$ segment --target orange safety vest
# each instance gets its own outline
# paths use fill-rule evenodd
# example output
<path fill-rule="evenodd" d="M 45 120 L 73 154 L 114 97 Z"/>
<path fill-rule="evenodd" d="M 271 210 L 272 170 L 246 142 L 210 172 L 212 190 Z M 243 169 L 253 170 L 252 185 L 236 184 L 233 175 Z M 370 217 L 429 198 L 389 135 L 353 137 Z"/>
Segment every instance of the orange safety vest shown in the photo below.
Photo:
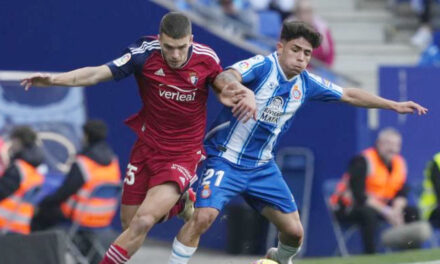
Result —
<path fill-rule="evenodd" d="M 20 177 L 20 184 L 18 189 L 11 195 L 0 202 L 0 229 L 5 229 L 10 232 L 25 234 L 30 234 L 30 223 L 34 213 L 34 206 L 29 202 L 22 200 L 27 192 L 34 188 L 42 185 L 44 181 L 44 176 L 37 172 L 36 168 L 23 160 L 16 160 L 15 163 L 18 169 Z"/>
<path fill-rule="evenodd" d="M 61 209 L 65 217 L 77 222 L 82 226 L 94 228 L 105 227 L 110 224 L 116 212 L 118 200 L 118 197 L 106 198 L 89 198 L 89 196 L 99 185 L 112 183 L 115 184 L 120 184 L 120 172 L 118 160 L 114 159 L 109 165 L 104 166 L 83 155 L 78 155 L 76 161 L 83 175 L 85 182 L 79 191 L 75 194 L 69 197 L 69 199 L 61 205 Z"/>
<path fill-rule="evenodd" d="M 375 148 L 368 148 L 361 153 L 365 158 L 367 162 L 366 191 L 367 194 L 375 197 L 385 203 L 393 199 L 402 188 L 406 181 L 406 176 L 407 172 L 406 168 L 406 164 L 402 156 L 396 155 L 391 162 L 392 169 L 391 173 L 381 159 Z M 330 198 L 330 204 L 334 207 L 341 203 L 344 206 L 349 207 L 353 204 L 351 191 L 349 189 L 349 174 L 345 173 L 337 186 L 334 194 Z"/>
<path fill-rule="evenodd" d="M 405 162 L 402 156 L 396 155 L 391 162 L 392 171 L 390 172 L 381 159 L 375 148 L 369 148 L 363 152 L 363 154 L 367 160 L 368 170 L 366 184 L 366 192 L 371 195 L 386 203 L 394 198 L 396 195 L 402 188 L 406 181 L 407 171 Z"/>

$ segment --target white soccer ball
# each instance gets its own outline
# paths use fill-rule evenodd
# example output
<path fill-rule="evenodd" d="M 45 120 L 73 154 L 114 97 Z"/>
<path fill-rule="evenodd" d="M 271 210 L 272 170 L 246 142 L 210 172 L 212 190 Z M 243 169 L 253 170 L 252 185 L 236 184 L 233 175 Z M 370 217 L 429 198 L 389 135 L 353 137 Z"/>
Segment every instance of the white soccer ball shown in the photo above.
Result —
<path fill-rule="evenodd" d="M 268 259 L 261 259 L 259 260 L 258 260 L 252 263 L 253 264 L 278 264 L 278 262 Z"/>

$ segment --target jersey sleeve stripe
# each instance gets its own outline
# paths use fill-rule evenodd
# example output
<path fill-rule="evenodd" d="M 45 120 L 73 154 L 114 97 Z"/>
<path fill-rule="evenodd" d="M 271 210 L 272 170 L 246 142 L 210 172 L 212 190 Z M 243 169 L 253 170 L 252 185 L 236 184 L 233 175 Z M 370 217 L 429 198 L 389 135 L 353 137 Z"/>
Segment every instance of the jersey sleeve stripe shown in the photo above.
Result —
<path fill-rule="evenodd" d="M 201 52 L 205 52 L 210 54 L 218 59 L 219 59 L 217 55 L 213 50 L 209 49 L 203 49 L 198 47 L 194 47 L 194 50 Z"/>
<path fill-rule="evenodd" d="M 200 51 L 205 51 L 211 53 L 216 56 L 217 56 L 216 52 L 213 50 L 209 48 L 196 45 L 194 45 L 194 48 Z"/>
<path fill-rule="evenodd" d="M 215 59 L 215 60 L 219 62 L 220 60 L 217 55 L 212 49 L 205 47 L 200 46 L 196 44 L 194 46 L 194 51 L 205 52 L 211 54 Z"/>
<path fill-rule="evenodd" d="M 149 50 L 156 49 L 160 48 L 159 42 L 158 41 L 154 41 L 148 42 L 144 41 L 138 48 L 130 48 L 130 50 L 132 53 L 133 54 L 144 53 L 147 49 Z"/>
<path fill-rule="evenodd" d="M 212 53 L 205 52 L 201 52 L 195 49 L 192 51 L 197 54 L 210 56 L 211 57 L 215 60 L 217 64 L 220 62 L 219 58 L 216 56 L 212 55 Z"/>

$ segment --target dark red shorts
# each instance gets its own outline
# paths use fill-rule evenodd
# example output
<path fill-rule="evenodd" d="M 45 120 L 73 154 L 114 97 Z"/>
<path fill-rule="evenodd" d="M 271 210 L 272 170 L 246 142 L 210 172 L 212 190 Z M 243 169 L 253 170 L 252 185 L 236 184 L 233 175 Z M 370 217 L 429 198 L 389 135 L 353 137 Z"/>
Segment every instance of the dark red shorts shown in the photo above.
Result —
<path fill-rule="evenodd" d="M 138 139 L 132 149 L 129 163 L 127 167 L 123 190 L 122 200 L 122 204 L 127 205 L 138 205 L 142 203 L 146 196 L 147 191 L 153 187 L 168 182 L 174 182 L 178 184 L 181 192 L 183 192 L 197 180 L 196 170 L 198 165 L 204 158 L 202 150 L 196 151 L 179 155 L 173 155 L 161 153 L 153 149 Z"/>

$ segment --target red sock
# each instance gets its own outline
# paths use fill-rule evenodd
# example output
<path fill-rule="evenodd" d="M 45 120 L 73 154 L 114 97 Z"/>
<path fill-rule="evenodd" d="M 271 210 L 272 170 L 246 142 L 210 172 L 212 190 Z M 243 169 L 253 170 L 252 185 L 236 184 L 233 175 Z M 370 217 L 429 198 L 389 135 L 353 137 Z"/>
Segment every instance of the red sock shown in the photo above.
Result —
<path fill-rule="evenodd" d="M 121 247 L 115 244 L 112 244 L 109 248 L 104 257 L 100 263 L 101 264 L 123 264 L 128 261 L 130 257 L 128 255 L 127 251 Z"/>

